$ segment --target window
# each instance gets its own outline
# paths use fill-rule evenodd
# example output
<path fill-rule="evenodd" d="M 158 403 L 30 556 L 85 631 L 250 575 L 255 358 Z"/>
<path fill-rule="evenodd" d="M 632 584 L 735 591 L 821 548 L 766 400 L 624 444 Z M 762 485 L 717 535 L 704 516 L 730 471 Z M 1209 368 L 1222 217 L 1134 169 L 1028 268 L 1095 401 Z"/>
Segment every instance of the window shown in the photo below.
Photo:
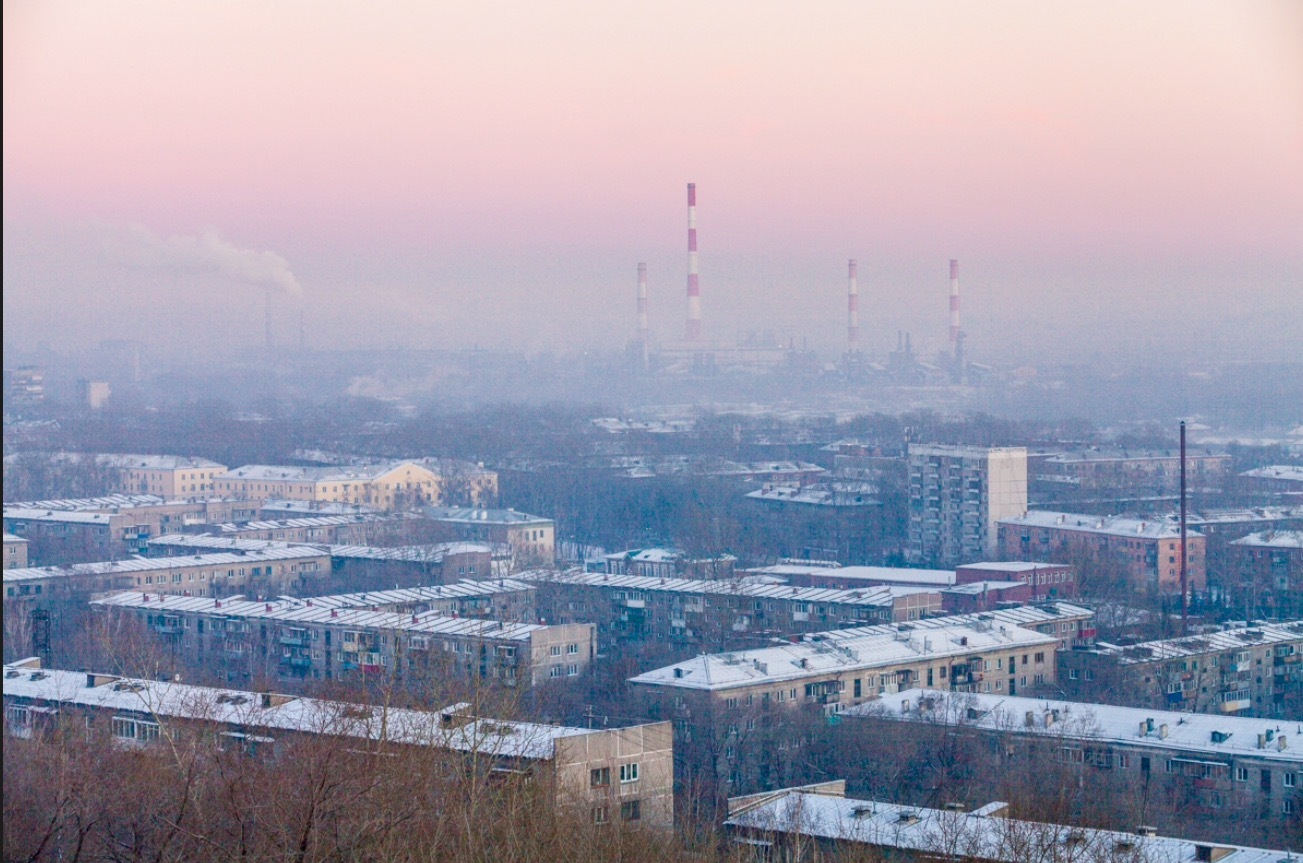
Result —
<path fill-rule="evenodd" d="M 566 672 L 568 676 L 577 676 L 579 673 L 579 666 L 576 664 L 568 664 Z"/>
<path fill-rule="evenodd" d="M 609 818 L 609 810 L 607 806 L 597 806 L 592 809 L 593 821 L 594 824 L 606 824 Z"/>
<path fill-rule="evenodd" d="M 610 786 L 610 767 L 604 767 L 590 770 L 590 787 L 597 788 Z"/>
<path fill-rule="evenodd" d="M 579 653 L 579 649 L 578 644 L 572 644 L 567 645 L 567 655 L 576 655 Z"/>
<path fill-rule="evenodd" d="M 1283 775 L 1283 786 L 1287 788 L 1291 788 L 1295 787 L 1296 773 L 1288 772 Z"/>
<path fill-rule="evenodd" d="M 550 647 L 550 656 L 561 656 L 561 649 L 560 645 L 554 645 Z"/>
<path fill-rule="evenodd" d="M 639 763 L 631 763 L 620 766 L 620 779 L 621 783 L 629 783 L 637 781 L 639 777 Z"/>
<path fill-rule="evenodd" d="M 562 666 L 558 665 L 554 665 L 549 668 L 549 678 L 556 678 L 562 676 Z"/>
<path fill-rule="evenodd" d="M 1234 779 L 1238 782 L 1248 782 L 1249 778 L 1249 769 L 1245 767 L 1236 767 L 1234 773 Z"/>
<path fill-rule="evenodd" d="M 641 818 L 641 813 L 640 800 L 635 799 L 633 800 L 625 801 L 621 803 L 621 819 L 626 822 L 639 821 Z"/>
<path fill-rule="evenodd" d="M 1114 764 L 1117 769 L 1125 769 L 1129 768 L 1129 755 L 1121 753 L 1114 753 Z"/>

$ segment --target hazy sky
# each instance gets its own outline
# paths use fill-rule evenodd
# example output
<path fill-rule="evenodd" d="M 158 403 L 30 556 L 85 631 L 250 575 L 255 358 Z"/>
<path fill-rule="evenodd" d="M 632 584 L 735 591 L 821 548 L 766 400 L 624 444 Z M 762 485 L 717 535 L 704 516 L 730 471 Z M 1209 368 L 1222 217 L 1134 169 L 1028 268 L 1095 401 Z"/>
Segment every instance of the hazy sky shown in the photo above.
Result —
<path fill-rule="evenodd" d="M 913 329 L 916 345 L 940 344 L 946 330 L 947 258 L 959 257 L 972 355 L 997 363 L 1003 350 L 1045 345 L 1067 355 L 1109 344 L 1242 346 L 1248 354 L 1284 358 L 1303 344 L 1303 4 L 1296 2 L 760 2 L 207 2 L 6 2 L 4 6 L 4 337 L 8 348 L 69 347 L 116 337 L 196 350 L 261 344 L 263 290 L 275 290 L 277 338 L 295 339 L 300 301 L 312 344 L 555 347 L 567 342 L 616 347 L 633 335 L 636 262 L 649 262 L 652 327 L 660 339 L 681 338 L 685 303 L 685 183 L 698 183 L 704 328 L 715 339 L 768 328 L 834 351 L 844 344 L 845 259 L 859 258 L 865 339 L 875 351 L 892 346 L 897 328 Z"/>

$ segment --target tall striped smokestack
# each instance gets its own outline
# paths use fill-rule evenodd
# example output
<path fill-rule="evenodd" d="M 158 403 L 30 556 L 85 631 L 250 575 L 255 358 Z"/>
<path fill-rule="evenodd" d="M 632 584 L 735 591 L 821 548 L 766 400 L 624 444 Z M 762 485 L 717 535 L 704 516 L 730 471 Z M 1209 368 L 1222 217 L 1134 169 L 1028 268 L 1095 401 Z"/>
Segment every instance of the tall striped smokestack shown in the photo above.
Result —
<path fill-rule="evenodd" d="M 949 345 L 952 358 L 959 359 L 960 323 L 960 300 L 958 274 L 958 259 L 950 259 L 950 312 Z"/>
<path fill-rule="evenodd" d="M 687 185 L 688 201 L 688 258 L 686 339 L 692 343 L 701 339 L 702 324 L 698 275 L 698 255 L 696 217 L 696 187 L 694 182 Z"/>
<path fill-rule="evenodd" d="M 639 263 L 637 269 L 638 281 L 637 314 L 638 337 L 644 368 L 648 365 L 648 350 L 649 336 L 647 282 L 647 263 Z"/>
<path fill-rule="evenodd" d="M 848 263 L 848 351 L 853 354 L 859 352 L 859 296 L 857 278 L 857 263 L 855 259 L 850 259 Z"/>

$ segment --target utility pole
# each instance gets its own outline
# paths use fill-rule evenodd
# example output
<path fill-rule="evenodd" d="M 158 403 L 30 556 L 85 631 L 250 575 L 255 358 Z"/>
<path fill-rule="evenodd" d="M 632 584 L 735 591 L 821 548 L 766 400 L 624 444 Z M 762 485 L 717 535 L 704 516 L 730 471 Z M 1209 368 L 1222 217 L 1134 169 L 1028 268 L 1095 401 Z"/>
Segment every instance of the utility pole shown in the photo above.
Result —
<path fill-rule="evenodd" d="M 1189 605 L 1188 588 L 1188 573 L 1186 544 L 1187 538 L 1187 485 L 1186 462 L 1186 422 L 1181 420 L 1179 430 L 1179 451 L 1180 463 L 1179 468 L 1180 486 L 1179 519 L 1180 540 L 1179 544 L 1181 600 L 1181 631 L 1183 636 L 1188 634 L 1188 609 Z"/>

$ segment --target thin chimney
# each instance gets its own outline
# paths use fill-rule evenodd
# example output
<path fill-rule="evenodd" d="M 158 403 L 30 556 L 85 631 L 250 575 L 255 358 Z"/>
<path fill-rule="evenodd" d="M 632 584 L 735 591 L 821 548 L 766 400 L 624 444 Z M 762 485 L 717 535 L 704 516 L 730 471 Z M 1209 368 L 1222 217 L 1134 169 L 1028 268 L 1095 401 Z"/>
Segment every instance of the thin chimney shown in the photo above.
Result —
<path fill-rule="evenodd" d="M 702 322 L 698 273 L 698 252 L 696 218 L 696 183 L 689 183 L 687 187 L 688 199 L 688 259 L 686 339 L 690 342 L 700 341 L 702 333 Z"/>
<path fill-rule="evenodd" d="M 637 313 L 638 338 L 644 372 L 648 367 L 649 335 L 648 312 L 647 279 L 647 263 L 639 263 L 637 269 L 638 280 Z"/>
<path fill-rule="evenodd" d="M 857 279 L 857 263 L 855 259 L 850 259 L 848 263 L 848 352 L 853 355 L 859 352 L 860 348 L 859 339 L 859 295 Z"/>
<path fill-rule="evenodd" d="M 949 344 L 951 357 L 957 361 L 960 357 L 960 299 L 958 273 L 958 259 L 951 259 L 949 263 L 950 269 L 950 311 Z"/>
<path fill-rule="evenodd" d="M 1180 460 L 1179 470 L 1180 486 L 1179 517 L 1180 542 L 1179 543 L 1182 628 L 1182 635 L 1188 634 L 1188 615 L 1189 603 L 1187 553 L 1187 501 L 1186 422 L 1182 420 L 1179 427 L 1179 438 Z"/>

